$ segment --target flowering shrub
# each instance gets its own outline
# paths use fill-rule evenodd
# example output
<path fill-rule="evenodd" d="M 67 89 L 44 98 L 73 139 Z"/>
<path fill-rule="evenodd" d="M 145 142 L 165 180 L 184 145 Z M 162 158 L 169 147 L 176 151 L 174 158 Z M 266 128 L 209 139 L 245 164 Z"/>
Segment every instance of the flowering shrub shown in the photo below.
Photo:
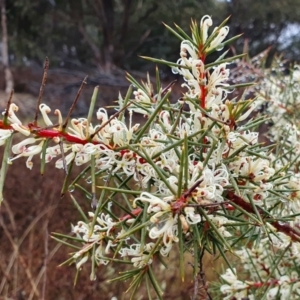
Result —
<path fill-rule="evenodd" d="M 292 72 L 289 78 L 281 79 L 266 71 L 264 79 L 259 86 L 259 97 L 248 99 L 244 97 L 229 100 L 230 93 L 239 85 L 230 84 L 230 62 L 238 61 L 243 55 L 226 58 L 227 50 L 214 62 L 206 63 L 207 57 L 236 39 L 225 40 L 229 30 L 226 20 L 211 32 L 212 18 L 204 15 L 200 23 L 191 22 L 191 38 L 177 25 L 175 30 L 167 26 L 181 41 L 180 57 L 177 63 L 145 57 L 153 61 L 169 65 L 173 71 L 183 77 L 182 97 L 174 103 L 169 102 L 172 84 L 162 88 L 157 70 L 155 88 L 149 79 L 141 84 L 128 74 L 128 79 L 131 84 L 125 97 L 119 96 L 115 115 L 109 116 L 105 107 L 96 111 L 97 121 L 92 120 L 98 89 L 95 88 L 87 118 L 70 119 L 77 97 L 64 121 L 58 108 L 54 112 L 58 119 L 56 124 L 49 118 L 50 108 L 45 104 L 41 104 L 42 88 L 34 121 L 26 125 L 21 122 L 16 115 L 18 107 L 9 100 L 0 125 L 0 143 L 5 146 L 0 183 L 2 188 L 7 166 L 20 157 L 27 157 L 26 165 L 30 170 L 33 166 L 32 156 L 40 155 L 42 172 L 46 164 L 54 159 L 56 168 L 65 169 L 66 177 L 62 193 L 70 192 L 70 196 L 80 213 L 81 219 L 72 229 L 72 235 L 53 234 L 53 238 L 75 249 L 67 263 L 74 263 L 78 272 L 89 259 L 91 263 L 91 280 L 96 280 L 96 267 L 113 263 L 127 265 L 128 269 L 110 280 L 131 280 L 128 290 L 133 298 L 141 283 L 145 280 L 149 298 L 153 289 L 159 299 L 163 299 L 163 291 L 156 278 L 155 271 L 158 262 L 166 266 L 166 260 L 172 251 L 178 251 L 180 268 L 179 277 L 184 278 L 184 254 L 187 250 L 193 254 L 193 270 L 195 281 L 193 300 L 201 293 L 206 298 L 220 297 L 224 299 L 298 299 L 300 291 L 299 280 L 299 265 L 300 235 L 298 215 L 300 178 L 298 174 L 299 136 L 297 120 L 286 116 L 297 106 L 298 71 Z M 220 277 L 220 283 L 212 286 L 206 284 L 202 262 L 204 252 L 223 257 L 228 269 Z M 267 111 L 272 115 L 274 124 L 269 134 L 276 143 L 266 146 L 259 142 L 258 126 L 267 120 L 264 116 L 255 115 L 251 118 L 256 107 L 262 102 L 268 104 Z M 91 200 L 91 212 L 85 213 L 72 193 L 75 188 L 80 190 Z M 85 164 L 86 168 L 72 181 L 69 175 L 74 165 L 79 166 Z M 235 266 L 227 257 L 227 253 L 234 253 L 242 263 L 242 267 Z M 12 139 L 16 132 L 25 137 L 22 141 L 12 146 Z M 136 114 L 144 115 L 145 121 L 143 125 L 134 123 Z M 83 180 L 90 184 L 90 190 L 85 189 L 82 185 Z M 42 117 L 44 125 L 38 124 L 38 111 Z M 43 87 L 48 66 L 46 61 Z M 285 88 L 277 81 L 284 80 Z M 202 285 L 198 291 L 198 280 Z"/>

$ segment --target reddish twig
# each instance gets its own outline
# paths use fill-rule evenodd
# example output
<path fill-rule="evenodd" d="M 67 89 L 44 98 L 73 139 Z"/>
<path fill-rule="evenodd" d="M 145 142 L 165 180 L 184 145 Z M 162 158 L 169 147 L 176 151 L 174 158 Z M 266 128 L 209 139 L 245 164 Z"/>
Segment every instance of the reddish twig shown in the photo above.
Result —
<path fill-rule="evenodd" d="M 5 110 L 3 123 L 6 125 L 8 125 L 8 124 L 7 120 L 8 122 L 9 111 L 12 99 L 14 92 L 14 90 L 12 90 L 10 94 L 10 96 L 8 100 L 6 110 Z"/>
<path fill-rule="evenodd" d="M 82 82 L 80 87 L 74 100 L 70 108 L 67 116 L 63 125 L 62 126 L 62 130 L 65 131 L 65 127 L 66 128 L 71 115 L 77 103 L 82 91 L 84 87 L 87 83 L 86 81 L 88 77 L 87 75 Z"/>
<path fill-rule="evenodd" d="M 173 213 L 174 214 L 178 214 L 181 212 L 183 208 L 187 206 L 188 201 L 188 197 L 190 197 L 193 191 L 200 185 L 203 180 L 201 179 L 200 179 L 190 188 L 181 195 L 179 199 L 178 199 L 172 204 L 171 205 L 171 210 Z"/>
<path fill-rule="evenodd" d="M 115 118 L 119 116 L 119 114 L 125 110 L 126 108 L 132 104 L 132 102 L 129 102 L 128 104 L 124 106 L 124 107 L 114 114 L 103 124 L 98 128 L 97 129 L 92 135 L 91 133 L 90 139 L 94 139 L 92 138 L 99 132 L 108 124 Z"/>
<path fill-rule="evenodd" d="M 287 235 L 291 238 L 292 241 L 296 242 L 300 242 L 300 231 L 292 227 L 287 223 L 281 223 L 278 221 L 270 221 L 270 224 L 275 227 L 278 231 L 283 233 Z M 250 213 L 256 214 L 255 210 L 254 209 L 251 204 L 247 202 L 241 197 L 235 194 L 234 191 L 229 191 L 227 194 L 227 198 L 231 201 Z M 258 207 L 256 207 L 257 211 L 260 215 L 261 219 L 265 218 L 263 217 L 263 211 Z"/>
<path fill-rule="evenodd" d="M 35 115 L 33 123 L 36 127 L 37 125 L 38 116 L 39 112 L 39 108 L 44 91 L 44 89 L 46 84 L 47 78 L 47 74 L 49 67 L 49 61 L 48 57 L 45 58 L 44 69 L 42 81 L 38 98 Z"/>

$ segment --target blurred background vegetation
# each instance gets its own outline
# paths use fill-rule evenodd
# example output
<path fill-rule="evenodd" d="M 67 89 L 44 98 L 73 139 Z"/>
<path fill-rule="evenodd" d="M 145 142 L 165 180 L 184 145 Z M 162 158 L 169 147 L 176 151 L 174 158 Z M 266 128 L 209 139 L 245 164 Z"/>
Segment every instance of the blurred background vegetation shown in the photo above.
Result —
<path fill-rule="evenodd" d="M 130 70 L 147 70 L 149 64 L 136 56 L 143 55 L 174 60 L 178 59 L 178 40 L 162 26 L 162 21 L 170 25 L 175 22 L 187 31 L 192 18 L 198 20 L 205 14 L 212 15 L 215 25 L 231 14 L 230 25 L 230 37 L 243 32 L 243 38 L 236 44 L 237 52 L 241 52 L 246 40 L 252 56 L 271 46 L 273 53 L 277 51 L 283 52 L 290 59 L 297 59 L 299 55 L 300 38 L 298 34 L 300 26 L 300 0 L 262 0 L 258 1 L 248 0 L 180 0 L 167 1 L 155 0 L 44 0 L 6 0 L 10 57 L 11 64 L 20 65 L 36 63 L 42 64 L 46 55 L 50 59 L 52 66 L 80 69 L 81 65 L 95 67 L 108 73 L 115 67 Z"/>
<path fill-rule="evenodd" d="M 252 57 L 269 48 L 269 59 L 276 53 L 283 53 L 284 57 L 291 61 L 297 61 L 300 53 L 300 38 L 298 34 L 300 27 L 300 0 L 263 0 L 259 1 L 247 0 L 177 0 L 171 1 L 149 0 L 6 0 L 0 0 L 6 7 L 9 59 L 7 63 L 0 50 L 0 75 L 8 62 L 12 68 L 15 92 L 38 94 L 44 59 L 49 58 L 52 72 L 53 88 L 48 86 L 49 94 L 45 94 L 46 99 L 50 105 L 54 97 L 61 107 L 70 105 L 64 101 L 66 93 L 71 99 L 85 75 L 89 74 L 89 84 L 112 88 L 114 92 L 126 88 L 128 84 L 124 78 L 124 70 L 129 71 L 135 76 L 143 76 L 148 72 L 153 74 L 154 66 L 151 62 L 143 60 L 140 55 L 166 59 L 175 62 L 179 56 L 179 40 L 163 26 L 163 22 L 171 26 L 174 22 L 188 32 L 191 18 L 200 21 L 204 14 L 212 15 L 214 22 L 213 28 L 229 15 L 230 37 L 243 33 L 242 38 L 235 42 L 232 51 L 237 53 L 248 52 Z M 160 66 L 161 78 L 169 82 L 175 78 L 167 66 Z M 108 105 L 110 96 L 106 93 L 101 100 Z M 0 76 L 0 89 L 4 89 L 4 76 Z M 82 102 L 89 102 L 88 98 Z M 3 50 L 3 42 L 0 46 Z"/>

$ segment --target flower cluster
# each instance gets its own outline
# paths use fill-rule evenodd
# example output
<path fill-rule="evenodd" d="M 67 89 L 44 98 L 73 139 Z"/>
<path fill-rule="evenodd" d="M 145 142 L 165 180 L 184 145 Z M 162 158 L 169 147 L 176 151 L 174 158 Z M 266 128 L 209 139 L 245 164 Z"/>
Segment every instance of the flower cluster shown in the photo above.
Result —
<path fill-rule="evenodd" d="M 264 293 L 266 293 L 266 299 L 299 299 L 300 293 L 300 277 L 297 268 L 300 262 L 299 258 L 300 242 L 293 242 L 290 237 L 282 233 L 277 233 L 276 235 L 272 234 L 267 238 L 262 239 L 259 243 L 251 248 L 243 248 L 235 252 L 240 258 L 242 268 L 234 273 L 231 269 L 227 269 L 225 274 L 221 275 L 222 279 L 226 282 L 220 288 L 221 292 L 225 295 L 224 299 L 233 299 L 231 298 L 242 299 L 246 297 L 250 299 L 256 299 L 261 298 Z M 246 280 L 238 279 L 237 273 L 242 274 L 245 272 L 251 277 Z"/>
<path fill-rule="evenodd" d="M 297 64 L 290 72 L 289 76 L 285 75 L 286 71 L 279 67 L 277 73 L 272 70 L 264 69 L 264 78 L 260 81 L 257 89 L 259 100 L 266 108 L 271 120 L 267 134 L 271 146 L 275 151 L 264 157 L 257 159 L 260 169 L 258 173 L 250 172 L 252 163 L 245 162 L 242 168 L 238 167 L 239 171 L 245 169 L 248 174 L 242 175 L 249 178 L 249 175 L 260 180 L 260 184 L 254 184 L 254 189 L 260 191 L 255 198 L 255 205 L 262 205 L 272 212 L 273 220 L 281 220 L 266 223 L 265 231 L 254 233 L 259 236 L 259 241 L 248 247 L 243 246 L 234 252 L 242 262 L 241 267 L 237 270 L 227 269 L 226 273 L 221 276 L 225 283 L 219 288 L 225 299 L 256 299 L 264 297 L 268 299 L 299 299 L 300 293 L 299 252 L 300 248 L 299 229 L 299 191 L 300 187 L 299 174 L 299 118 L 297 108 L 300 102 L 298 89 L 299 83 L 299 72 Z M 260 201 L 267 198 L 268 202 Z"/>

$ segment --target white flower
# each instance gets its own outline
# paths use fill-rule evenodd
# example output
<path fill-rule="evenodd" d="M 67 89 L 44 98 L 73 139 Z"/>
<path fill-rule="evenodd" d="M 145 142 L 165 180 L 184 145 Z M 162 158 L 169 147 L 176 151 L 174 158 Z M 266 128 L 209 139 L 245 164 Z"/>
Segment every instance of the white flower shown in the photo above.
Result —
<path fill-rule="evenodd" d="M 229 284 L 225 284 L 221 286 L 220 290 L 222 294 L 226 295 L 226 297 L 222 299 L 232 299 L 232 297 L 236 299 L 241 300 L 247 297 L 249 285 L 248 284 L 237 279 L 236 270 L 237 269 L 233 269 L 234 273 L 231 269 L 227 269 L 225 274 L 224 274 L 220 276 Z"/>
<path fill-rule="evenodd" d="M 24 135 L 27 136 L 31 135 L 30 134 L 30 130 L 26 127 L 25 127 L 21 124 L 16 123 L 12 123 L 11 126 L 15 131 L 19 132 Z"/>
<path fill-rule="evenodd" d="M 290 246 L 291 241 L 291 237 L 281 232 L 277 232 L 275 236 L 275 234 L 271 234 L 270 237 L 271 240 L 273 245 L 277 248 L 283 250 Z"/>
<path fill-rule="evenodd" d="M 42 114 L 43 119 L 46 125 L 46 126 L 50 126 L 54 124 L 52 122 L 49 118 L 48 115 L 51 111 L 50 107 L 49 107 L 45 104 L 40 104 L 39 108 Z"/>
<path fill-rule="evenodd" d="M 206 16 L 203 16 L 200 23 L 200 27 L 202 32 L 202 42 L 205 43 L 207 39 L 208 35 L 208 31 L 209 27 L 211 27 L 213 23 L 212 20 L 212 18 L 208 15 L 204 15 Z"/>
<path fill-rule="evenodd" d="M 149 230 L 149 237 L 153 239 L 156 239 L 163 235 L 163 240 L 164 244 L 168 244 L 169 240 L 176 242 L 178 241 L 177 233 L 178 229 L 177 224 L 178 215 L 175 215 L 173 218 L 170 214 L 167 219 L 160 222 Z"/>
<path fill-rule="evenodd" d="M 13 131 L 9 129 L 0 129 L 0 146 L 4 145 L 6 141 L 6 139 L 8 139 L 11 135 Z"/>
<path fill-rule="evenodd" d="M 120 249 L 119 254 L 123 257 L 133 256 L 135 257 L 131 258 L 131 262 L 132 262 L 134 267 L 142 268 L 143 267 L 152 263 L 153 260 L 151 252 L 155 244 L 151 242 L 146 244 L 145 245 L 143 249 L 141 249 L 141 245 L 139 244 L 133 244 L 128 248 L 129 247 L 124 247 Z"/>
<path fill-rule="evenodd" d="M 13 103 L 11 103 L 11 105 L 9 107 L 8 115 L 8 119 L 10 123 L 15 124 L 22 125 L 22 123 L 17 117 L 15 114 L 19 109 L 17 105 Z M 3 112 L 2 115 L 5 115 L 5 112 Z"/>
<path fill-rule="evenodd" d="M 72 119 L 71 122 L 70 121 L 72 127 L 70 127 L 68 128 L 71 136 L 72 135 L 75 136 L 81 139 L 85 139 L 87 138 L 89 133 L 87 132 L 86 131 L 87 119 L 83 118 L 78 118 L 80 119 Z"/>
<path fill-rule="evenodd" d="M 75 154 L 76 153 L 72 152 L 70 153 L 64 157 L 64 159 L 62 158 L 58 159 L 55 164 L 55 167 L 59 169 L 65 168 L 64 167 L 64 163 L 65 161 L 66 165 L 69 165 L 72 160 L 74 159 L 75 155 Z M 52 158 L 49 156 L 47 156 L 46 161 L 49 162 Z"/>
<path fill-rule="evenodd" d="M 88 144 L 84 145 L 78 144 L 73 144 L 72 147 L 72 151 L 76 153 L 75 158 L 75 164 L 78 166 L 86 163 L 91 160 L 90 148 L 85 146 Z"/>
<path fill-rule="evenodd" d="M 139 88 L 135 91 L 133 93 L 135 97 L 135 101 L 140 105 L 138 106 L 134 106 L 134 102 L 132 106 L 130 106 L 129 111 L 131 111 L 142 114 L 147 115 L 149 114 L 149 109 L 151 112 L 152 108 L 152 100 L 150 96 L 143 90 Z"/>
<path fill-rule="evenodd" d="M 233 270 L 228 268 L 228 270 L 227 268 L 225 274 L 221 275 L 221 276 L 227 283 L 232 284 L 237 280 L 236 271 L 235 267 Z"/>
<path fill-rule="evenodd" d="M 185 206 L 184 211 L 186 215 L 186 221 L 190 224 L 196 224 L 200 222 L 201 222 L 201 218 L 200 214 L 195 214 L 195 208 L 193 207 L 186 207 Z"/>
<path fill-rule="evenodd" d="M 217 36 L 214 38 L 210 44 L 210 45 L 206 50 L 206 52 L 208 52 L 214 49 L 218 50 L 222 50 L 223 46 L 221 44 L 226 37 L 229 31 L 229 27 L 227 26 L 225 26 L 221 28 L 216 27 L 213 32 L 218 32 Z"/>
<path fill-rule="evenodd" d="M 118 155 L 121 155 L 121 159 L 116 159 L 115 158 L 114 163 L 116 166 L 112 171 L 113 174 L 120 170 L 124 171 L 125 174 L 129 176 L 135 173 L 135 169 L 136 161 L 134 157 L 134 153 L 130 151 L 129 151 L 122 154 L 121 153 Z"/>
<path fill-rule="evenodd" d="M 105 256 L 103 248 L 102 241 L 101 241 L 99 245 L 96 249 L 95 254 L 95 258 L 98 265 L 102 265 L 100 264 L 107 265 L 109 262 L 110 261 L 103 258 Z"/>
<path fill-rule="evenodd" d="M 110 234 L 111 229 L 115 226 L 116 222 L 113 222 L 113 221 L 109 215 L 102 214 L 96 218 L 96 223 L 92 229 L 91 224 L 92 223 L 86 223 L 82 221 L 79 221 L 76 226 L 73 227 L 72 231 L 77 234 L 86 242 L 90 243 L 97 242 L 97 243 L 101 241 L 104 237 L 109 236 Z M 93 212 L 89 212 L 89 216 L 94 219 L 94 214 Z"/>
<path fill-rule="evenodd" d="M 271 177 L 273 176 L 275 172 L 274 168 L 270 167 L 270 161 L 266 159 L 261 158 L 249 157 L 240 157 L 239 159 L 232 163 L 230 163 L 230 168 L 232 168 L 233 172 L 242 176 L 248 177 L 251 180 L 255 182 L 266 181 Z"/>
<path fill-rule="evenodd" d="M 258 104 L 257 101 L 253 101 L 251 105 L 247 108 L 246 112 L 243 112 L 245 113 L 241 115 L 236 121 L 237 122 L 243 121 L 247 118 L 248 118 L 251 113 L 255 110 Z"/>
<path fill-rule="evenodd" d="M 42 150 L 42 146 L 44 142 L 43 140 L 37 145 L 27 146 L 34 143 L 41 139 L 29 138 L 28 138 L 24 140 L 17 144 L 12 147 L 12 152 L 17 155 L 14 157 L 9 159 L 8 162 L 10 163 L 14 160 L 20 157 L 28 157 L 27 161 L 26 162 L 26 166 L 30 169 L 32 169 L 33 164 L 32 164 L 31 160 L 34 155 L 39 154 Z"/>
<path fill-rule="evenodd" d="M 228 184 L 228 173 L 225 166 L 223 165 L 214 170 L 207 167 L 202 171 L 196 166 L 191 179 L 189 183 L 189 187 L 193 186 L 197 180 L 198 181 L 201 182 L 192 194 L 192 195 L 198 203 L 203 201 L 216 202 L 222 202 L 223 200 L 222 194 L 224 189 L 223 187 Z M 199 174 L 201 171 L 202 176 L 199 179 Z"/>
<path fill-rule="evenodd" d="M 212 92 L 217 87 L 225 87 L 230 86 L 228 85 L 230 84 L 226 83 L 229 79 L 230 72 L 229 69 L 226 69 L 227 63 L 223 63 L 214 68 L 214 71 L 210 74 L 207 86 L 208 92 Z"/>
<path fill-rule="evenodd" d="M 72 145 L 68 145 L 64 143 L 63 142 L 63 146 L 59 145 L 60 144 L 50 147 L 49 146 L 46 150 L 45 160 L 47 164 L 49 162 L 54 158 L 55 158 L 59 155 L 61 155 L 61 148 L 63 148 L 63 152 L 65 153 L 69 151 L 72 147 Z"/>
<path fill-rule="evenodd" d="M 116 224 L 116 221 L 115 223 L 109 214 L 107 214 L 101 213 L 96 219 L 98 224 L 101 226 L 101 231 L 105 230 L 107 235 L 109 235 L 111 230 Z M 92 212 L 90 212 L 88 213 L 89 217 L 94 218 L 94 215 L 96 215 Z"/>
<path fill-rule="evenodd" d="M 135 205 L 137 201 L 146 202 L 147 202 L 150 204 L 147 210 L 148 213 L 154 212 L 156 213 L 161 211 L 165 212 L 169 212 L 171 211 L 171 207 L 170 204 L 169 204 L 163 200 L 147 192 L 143 192 L 139 197 L 134 200 L 134 205 Z"/>
<path fill-rule="evenodd" d="M 229 220 L 223 216 L 208 215 L 208 216 L 212 222 L 216 225 L 217 229 L 221 234 L 222 236 L 227 237 L 231 237 L 232 235 L 228 230 L 227 231 L 225 226 L 222 226 L 226 224 L 231 224 L 235 222 L 231 220 Z"/>
<path fill-rule="evenodd" d="M 78 270 L 81 269 L 81 266 L 88 261 L 88 255 L 83 255 L 81 259 L 80 260 L 76 262 L 76 267 Z"/>

